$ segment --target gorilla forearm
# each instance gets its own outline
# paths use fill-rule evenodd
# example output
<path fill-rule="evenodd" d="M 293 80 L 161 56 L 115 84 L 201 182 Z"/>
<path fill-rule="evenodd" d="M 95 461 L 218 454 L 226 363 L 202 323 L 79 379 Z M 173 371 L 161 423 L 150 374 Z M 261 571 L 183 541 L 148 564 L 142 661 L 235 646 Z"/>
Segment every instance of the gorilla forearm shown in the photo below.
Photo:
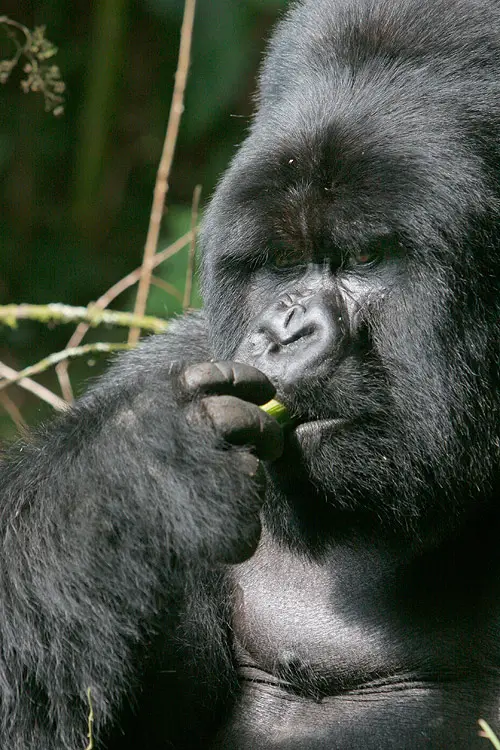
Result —
<path fill-rule="evenodd" d="M 40 746 L 40 732 L 44 726 L 50 737 L 50 725 L 54 722 L 53 738 L 44 747 L 77 747 L 85 735 L 86 709 L 85 690 L 90 687 L 100 722 L 112 714 L 126 683 L 130 666 L 130 646 L 140 638 L 140 623 L 152 616 L 157 575 L 152 575 L 153 558 L 158 552 L 159 540 L 146 537 L 141 542 L 132 503 L 125 497 L 122 505 L 106 495 L 106 485 L 99 487 L 96 481 L 105 465 L 99 466 L 97 474 L 92 480 L 85 464 L 91 451 L 100 449 L 82 447 L 79 455 L 69 454 L 64 461 L 64 471 L 50 470 L 47 461 L 53 461 L 62 433 L 61 425 L 41 451 L 36 445 L 19 448 L 23 455 L 2 469 L 2 519 L 1 592 L 3 632 L 1 700 L 3 714 L 12 722 L 12 736 L 7 723 L 0 735 L 2 746 L 26 738 L 28 717 L 32 717 L 33 747 Z M 10 695 L 10 689 L 23 680 L 25 689 L 18 695 Z M 80 702 L 80 726 L 75 720 L 75 705 Z M 38 704 L 40 709 L 33 716 L 33 705 Z M 19 478 L 22 472 L 25 480 L 21 486 Z"/>
<path fill-rule="evenodd" d="M 46 727 L 45 749 L 80 746 L 85 735 L 88 709 L 86 690 L 91 687 L 98 728 L 116 711 L 133 678 L 133 657 L 175 584 L 172 562 L 183 558 L 192 564 L 213 560 L 214 554 L 231 557 L 238 524 L 245 520 L 246 509 L 238 516 L 237 500 L 254 492 L 255 479 L 240 470 L 239 455 L 221 451 L 218 437 L 207 425 L 188 425 L 183 419 L 171 371 L 181 367 L 171 361 L 182 353 L 194 361 L 206 356 L 196 337 L 197 327 L 188 319 L 177 325 L 172 335 L 158 337 L 119 361 L 106 378 L 67 414 L 26 444 L 18 444 L 8 452 L 0 469 L 0 599 L 2 630 L 2 650 L 0 658 L 0 703 L 6 722 L 0 729 L 0 746 L 14 748 L 18 731 L 22 748 L 31 730 L 37 748 Z M 15 687 L 23 682 L 26 687 L 18 694 Z"/>

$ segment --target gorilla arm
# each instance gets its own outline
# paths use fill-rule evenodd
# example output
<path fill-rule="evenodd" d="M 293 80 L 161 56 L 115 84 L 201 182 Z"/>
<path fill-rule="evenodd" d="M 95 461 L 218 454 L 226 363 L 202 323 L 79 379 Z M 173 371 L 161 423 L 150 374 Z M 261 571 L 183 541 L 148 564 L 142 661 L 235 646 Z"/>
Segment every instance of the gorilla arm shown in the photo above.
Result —
<path fill-rule="evenodd" d="M 249 367 L 239 374 L 234 368 L 203 365 L 184 370 L 186 363 L 207 359 L 205 326 L 200 315 L 178 321 L 167 335 L 153 338 L 117 362 L 110 372 L 69 412 L 29 442 L 12 447 L 0 469 L 0 633 L 2 644 L 0 659 L 0 747 L 59 749 L 80 747 L 87 732 L 87 688 L 91 688 L 98 739 L 100 727 L 116 719 L 115 714 L 133 682 L 133 658 L 173 589 L 182 590 L 183 581 L 176 581 L 172 565 L 242 560 L 254 550 L 261 529 L 258 519 L 262 488 L 258 458 L 271 458 L 281 435 L 277 423 L 248 401 L 265 402 L 274 395 L 274 387 L 257 371 Z M 229 442 L 255 443 L 253 454 L 242 446 L 230 448 Z M 213 395 L 198 399 L 205 389 Z M 224 419 L 228 400 L 232 408 Z"/>

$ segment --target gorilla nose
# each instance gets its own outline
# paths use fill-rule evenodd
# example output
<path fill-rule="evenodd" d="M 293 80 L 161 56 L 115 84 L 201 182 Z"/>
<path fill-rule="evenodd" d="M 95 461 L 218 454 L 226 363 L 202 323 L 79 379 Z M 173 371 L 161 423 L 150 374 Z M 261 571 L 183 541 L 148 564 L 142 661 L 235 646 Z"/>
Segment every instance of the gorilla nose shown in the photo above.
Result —
<path fill-rule="evenodd" d="M 322 364 L 329 364 L 339 351 L 344 336 L 342 318 L 338 305 L 333 303 L 324 295 L 319 293 L 297 299 L 287 296 L 266 310 L 255 321 L 247 341 L 242 346 L 239 354 L 244 356 L 245 360 L 263 371 L 272 379 L 283 385 L 294 385 L 310 373 L 317 376 Z"/>
<path fill-rule="evenodd" d="M 305 338 L 314 336 L 320 333 L 321 326 L 318 317 L 313 309 L 300 302 L 294 303 L 289 306 L 280 301 L 279 306 L 285 306 L 284 311 L 279 310 L 273 310 L 264 315 L 260 325 L 262 332 L 269 338 L 271 347 L 277 350 L 296 343 Z"/>

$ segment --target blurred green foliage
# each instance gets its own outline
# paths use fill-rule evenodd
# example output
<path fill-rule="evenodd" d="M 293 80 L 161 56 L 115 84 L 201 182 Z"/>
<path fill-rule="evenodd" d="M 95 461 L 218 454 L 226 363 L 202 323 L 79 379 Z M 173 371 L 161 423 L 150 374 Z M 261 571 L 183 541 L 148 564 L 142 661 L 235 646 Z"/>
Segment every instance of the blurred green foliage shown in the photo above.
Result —
<path fill-rule="evenodd" d="M 176 64 L 184 0 L 78 0 L 69 4 L 63 0 L 3 0 L 2 13 L 30 28 L 46 26 L 46 35 L 59 49 L 56 61 L 66 85 L 64 116 L 58 119 L 46 113 L 39 96 L 21 93 L 22 70 L 13 72 L 7 84 L 0 87 L 0 304 L 12 302 L 87 304 L 141 262 L 157 167 L 165 133 Z M 200 183 L 207 201 L 219 176 L 246 133 L 261 53 L 271 27 L 287 0 L 198 0 L 185 112 L 176 152 L 160 249 L 189 229 L 193 188 Z M 25 321 L 14 330 L 0 328 L 0 359 L 17 370 L 64 346 L 72 332 L 72 327 L 49 328 Z M 152 287 L 147 312 L 162 317 L 181 312 L 180 300 L 157 287 Z M 187 250 L 162 265 L 156 274 L 182 291 L 187 265 Z M 17 388 L 8 393 L 30 418 L 33 409 L 47 410 Z M 72 364 L 72 379 L 78 391 L 88 374 L 87 362 Z M 12 55 L 11 41 L 0 28 L 0 60 Z M 114 307 L 130 310 L 136 297 L 133 290 L 118 299 Z M 105 331 L 105 340 L 122 340 L 123 332 Z M 52 372 L 40 380 L 58 392 Z M 88 341 L 103 339 L 102 332 L 92 331 Z"/>

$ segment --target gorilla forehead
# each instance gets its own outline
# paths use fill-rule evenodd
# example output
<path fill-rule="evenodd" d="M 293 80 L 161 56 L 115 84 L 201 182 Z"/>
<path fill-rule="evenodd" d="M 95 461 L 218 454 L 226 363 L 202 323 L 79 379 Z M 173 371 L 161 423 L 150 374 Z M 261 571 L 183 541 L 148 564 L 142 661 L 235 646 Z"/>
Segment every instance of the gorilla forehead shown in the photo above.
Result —
<path fill-rule="evenodd" d="M 465 148 L 463 139 L 444 139 L 444 128 L 437 126 L 433 133 L 423 113 L 416 113 L 412 133 L 397 128 L 401 119 L 396 111 L 392 115 L 366 114 L 366 102 L 360 94 L 358 107 L 351 101 L 349 112 L 340 112 L 341 104 L 331 106 L 323 119 L 318 111 L 321 105 L 310 90 L 302 97 L 303 108 L 298 115 L 280 110 L 276 113 L 275 127 L 263 133 L 259 130 L 249 138 L 226 178 L 225 195 L 228 225 L 232 225 L 231 207 L 239 217 L 246 213 L 251 228 L 252 214 L 263 235 L 275 233 L 293 242 L 307 234 L 312 242 L 355 246 L 371 240 L 375 236 L 399 230 L 431 245 L 439 242 L 440 232 L 446 231 L 458 240 L 467 226 L 467 218 L 484 208 L 487 196 L 479 157 Z"/>
<path fill-rule="evenodd" d="M 363 243 L 374 233 L 398 230 L 415 239 L 418 246 L 443 247 L 443 235 L 457 243 L 468 230 L 470 217 L 485 210 L 493 201 L 485 169 L 485 156 L 479 147 L 482 124 L 474 130 L 470 112 L 462 111 L 463 96 L 446 78 L 446 74 L 374 58 L 361 70 L 334 67 L 311 74 L 306 55 L 295 60 L 295 76 L 287 84 L 286 97 L 278 88 L 273 99 L 264 100 L 247 139 L 224 178 L 212 206 L 217 215 L 218 242 L 212 256 L 238 254 L 258 245 L 274 232 L 291 240 L 307 231 L 313 242 Z M 286 55 L 288 46 L 274 53 Z"/>
<path fill-rule="evenodd" d="M 296 79 L 297 61 L 303 60 L 311 71 L 329 72 L 335 68 L 362 69 L 368 61 L 375 57 L 401 65 L 407 63 L 423 69 L 444 71 L 453 68 L 457 85 L 469 85 L 471 90 L 477 74 L 486 80 L 495 78 L 495 58 L 500 17 L 500 6 L 490 0 L 436 0 L 427 5 L 420 0 L 357 0 L 302 0 L 294 3 L 271 39 L 261 78 L 261 92 L 263 102 L 274 99 Z M 476 89 L 475 98 L 481 96 Z"/>
<path fill-rule="evenodd" d="M 218 245 L 210 253 L 238 254 L 263 241 L 263 235 L 286 225 L 297 233 L 292 224 L 315 224 L 334 241 L 364 240 L 364 223 L 369 233 L 380 224 L 403 231 L 422 248 L 442 247 L 448 254 L 451 240 L 458 245 L 470 228 L 470 218 L 492 207 L 494 202 L 487 165 L 499 157 L 486 144 L 495 142 L 483 137 L 489 128 L 495 128 L 500 106 L 500 88 L 495 60 L 500 24 L 500 6 L 481 0 L 472 3 L 438 0 L 427 10 L 419 0 L 385 1 L 318 0 L 294 4 L 273 38 L 261 76 L 259 106 L 249 135 L 222 182 L 213 207 L 221 206 L 217 219 Z M 484 25 L 484 13 L 498 17 L 498 24 Z"/>

